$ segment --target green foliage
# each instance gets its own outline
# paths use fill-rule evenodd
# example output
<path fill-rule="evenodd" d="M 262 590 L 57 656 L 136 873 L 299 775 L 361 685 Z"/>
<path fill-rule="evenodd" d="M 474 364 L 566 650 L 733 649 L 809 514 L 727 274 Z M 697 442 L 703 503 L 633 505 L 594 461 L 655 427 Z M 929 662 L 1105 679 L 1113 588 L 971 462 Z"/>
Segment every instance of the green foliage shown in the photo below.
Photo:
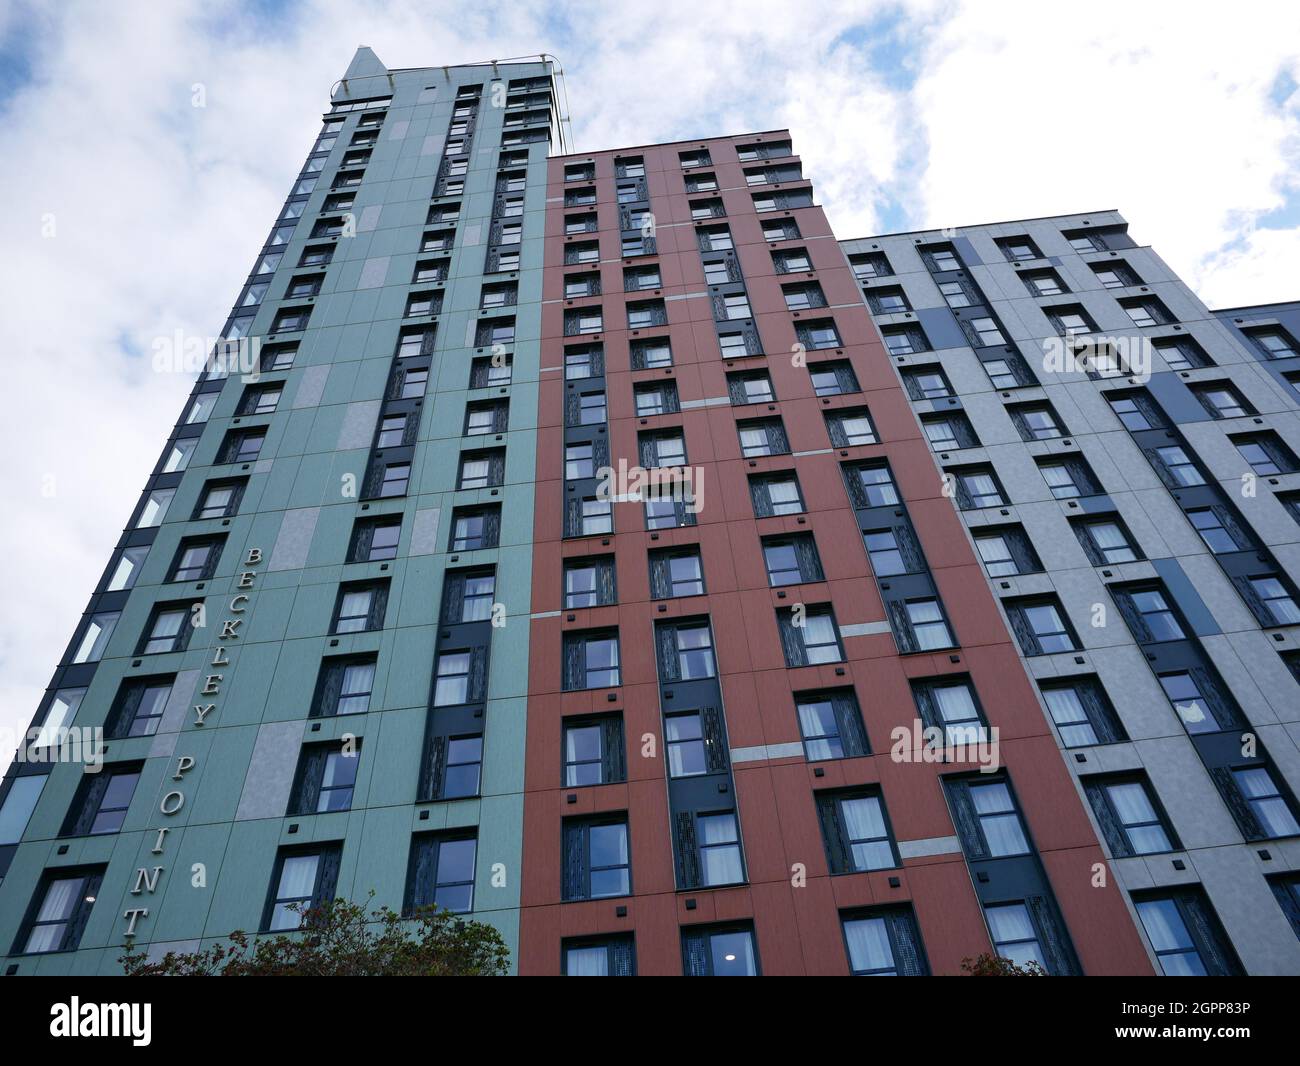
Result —
<path fill-rule="evenodd" d="M 369 912 L 361 905 L 341 898 L 303 912 L 303 927 L 296 932 L 255 938 L 242 931 L 231 932 L 228 941 L 198 952 L 168 953 L 161 961 L 149 962 L 145 953 L 131 948 L 119 959 L 127 976 L 500 976 L 507 974 L 510 952 L 494 927 L 458 917 L 448 911 L 426 908 L 407 918 L 385 907 Z"/>
<path fill-rule="evenodd" d="M 974 959 L 966 957 L 962 963 L 962 968 L 969 976 L 1048 976 L 1047 972 L 1037 961 L 1031 961 L 1021 966 L 1007 958 L 985 953 Z"/>

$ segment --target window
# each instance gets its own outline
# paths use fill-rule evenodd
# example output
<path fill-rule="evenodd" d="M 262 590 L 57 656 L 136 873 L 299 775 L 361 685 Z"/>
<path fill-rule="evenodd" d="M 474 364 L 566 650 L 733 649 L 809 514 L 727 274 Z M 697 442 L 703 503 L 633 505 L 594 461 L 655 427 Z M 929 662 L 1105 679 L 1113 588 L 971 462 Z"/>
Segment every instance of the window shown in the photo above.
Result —
<path fill-rule="evenodd" d="M 1278 359 L 1293 358 L 1300 354 L 1300 349 L 1294 337 L 1281 327 L 1260 327 L 1252 329 L 1244 329 L 1243 332 L 1247 337 L 1267 359 Z"/>
<path fill-rule="evenodd" d="M 323 661 L 318 680 L 311 716 L 316 717 L 364 713 L 369 710 L 376 669 L 376 660 L 373 655 L 359 658 L 328 658 Z"/>
<path fill-rule="evenodd" d="M 563 852 L 564 858 L 563 899 L 568 901 L 626 896 L 631 894 L 630 850 L 626 814 L 588 819 L 567 819 L 563 827 Z"/>
<path fill-rule="evenodd" d="M 850 873 L 893 868 L 900 865 L 892 839 L 882 798 L 877 788 L 848 792 L 818 793 L 815 797 L 829 868 L 832 874 Z"/>
<path fill-rule="evenodd" d="M 617 687 L 620 683 L 618 634 L 612 631 L 594 631 L 592 632 L 566 633 L 564 637 L 564 690 L 569 691 L 597 688 Z"/>
<path fill-rule="evenodd" d="M 1198 467 L 1181 446 L 1171 445 L 1155 448 L 1155 455 L 1168 478 L 1175 487 L 1188 487 L 1206 484 Z"/>
<path fill-rule="evenodd" d="M 751 498 L 757 518 L 803 513 L 804 507 L 797 478 L 793 472 L 775 473 L 750 477 Z"/>
<path fill-rule="evenodd" d="M 1068 748 L 1115 742 L 1127 739 L 1103 687 L 1098 679 L 1090 676 L 1076 678 L 1061 682 L 1045 682 L 1041 684 L 1042 695 L 1064 746 Z"/>
<path fill-rule="evenodd" d="M 749 420 L 737 423 L 742 455 L 749 458 L 789 453 L 789 446 L 781 419 L 776 417 L 767 419 Z"/>
<path fill-rule="evenodd" d="M 1013 631 L 1016 635 L 1026 656 L 1033 656 L 1078 650 L 1079 645 L 1058 604 L 1053 600 L 1003 601 Z"/>
<path fill-rule="evenodd" d="M 903 652 L 920 651 L 954 647 L 955 643 L 938 599 L 919 599 L 891 604 L 896 640 Z"/>
<path fill-rule="evenodd" d="M 1000 389 L 1010 389 L 1037 383 L 1018 355 L 1013 357 L 982 360 L 982 366 L 994 387 Z"/>
<path fill-rule="evenodd" d="M 818 307 L 826 307 L 826 297 L 820 285 L 814 281 L 808 281 L 798 285 L 781 285 L 781 294 L 785 299 L 785 310 L 790 311 L 807 311 L 811 308 Z M 900 297 L 905 304 L 907 303 L 900 290 Z"/>
<path fill-rule="evenodd" d="M 223 537 L 187 538 L 182 540 L 172 563 L 167 580 L 171 582 L 206 581 L 214 575 L 225 540 Z"/>
<path fill-rule="evenodd" d="M 1006 506 L 1008 502 L 1000 484 L 990 468 L 965 468 L 960 470 L 952 470 L 945 472 L 952 476 L 958 504 L 961 509 L 971 509 Z"/>
<path fill-rule="evenodd" d="M 821 319 L 795 325 L 796 335 L 799 343 L 809 350 L 816 350 L 842 347 L 842 341 L 833 319 Z"/>
<path fill-rule="evenodd" d="M 670 382 L 634 386 L 634 398 L 637 416 L 647 416 L 678 412 L 679 406 L 676 385 Z"/>
<path fill-rule="evenodd" d="M 0 806 L 0 845 L 11 845 L 20 842 L 48 778 L 47 774 L 17 776 Z"/>
<path fill-rule="evenodd" d="M 842 925 L 851 973 L 856 976 L 927 976 L 929 972 L 918 928 L 911 907 L 905 905 L 846 912 L 842 917 Z"/>
<path fill-rule="evenodd" d="M 410 462 L 396 462 L 380 461 L 373 470 L 367 487 L 366 498 L 388 498 L 401 496 L 406 493 L 409 481 L 411 466 Z"/>
<path fill-rule="evenodd" d="M 123 549 L 105 590 L 110 592 L 128 590 L 134 586 L 149 549 L 147 545 Z"/>
<path fill-rule="evenodd" d="M 729 226 L 724 223 L 696 229 L 700 250 L 704 252 L 730 251 L 734 246 Z"/>
<path fill-rule="evenodd" d="M 571 310 L 566 310 L 564 316 L 564 332 L 566 336 L 570 336 L 601 333 L 603 326 L 603 315 L 600 306 Z"/>
<path fill-rule="evenodd" d="M 1206 411 L 1215 419 L 1224 419 L 1240 417 L 1254 414 L 1255 410 L 1241 395 L 1234 386 L 1226 382 L 1194 385 L 1191 390 Z"/>
<path fill-rule="evenodd" d="M 1229 438 L 1256 475 L 1265 476 L 1294 472 L 1297 465 L 1295 456 L 1276 433 L 1269 432 L 1245 436 L 1235 436 Z"/>
<path fill-rule="evenodd" d="M 476 550 L 483 548 L 493 548 L 497 546 L 500 528 L 500 506 L 483 508 L 459 509 L 453 512 L 451 541 L 449 550 L 453 552 Z"/>
<path fill-rule="evenodd" d="M 1102 517 L 1072 522 L 1072 527 L 1092 565 L 1101 566 L 1136 561 L 1142 557 L 1125 526 L 1119 519 L 1112 517 Z"/>
<path fill-rule="evenodd" d="M 508 428 L 509 403 L 505 400 L 469 403 L 466 407 L 466 417 L 464 431 L 464 436 L 488 435 L 504 433 Z"/>
<path fill-rule="evenodd" d="M 1062 436 L 1064 431 L 1054 410 L 1048 403 L 1017 405 L 1006 408 L 1023 439 L 1027 441 L 1049 439 Z"/>
<path fill-rule="evenodd" d="M 423 398 L 427 385 L 429 372 L 427 368 L 419 367 L 411 367 L 398 370 L 395 376 L 400 382 L 400 387 L 395 398 L 400 399 Z"/>
<path fill-rule="evenodd" d="M 800 248 L 794 248 L 772 253 L 773 264 L 779 273 L 807 272 L 814 269 L 806 249 Z"/>
<path fill-rule="evenodd" d="M 931 446 L 936 451 L 945 451 L 978 446 L 979 442 L 965 414 L 955 413 L 941 416 L 928 416 L 921 419 L 922 427 Z"/>
<path fill-rule="evenodd" d="M 760 973 L 752 926 L 747 924 L 743 926 L 687 927 L 682 932 L 683 968 L 685 976 L 756 976 Z"/>
<path fill-rule="evenodd" d="M 109 711 L 107 732 L 111 739 L 154 735 L 157 731 L 171 695 L 174 679 L 171 675 L 146 678 L 137 678 L 124 681 Z"/>
<path fill-rule="evenodd" d="M 1142 643 L 1148 643 L 1184 639 L 1187 635 L 1160 588 L 1126 588 L 1114 587 L 1112 591 L 1119 607 L 1134 635 L 1135 639 Z"/>
<path fill-rule="evenodd" d="M 569 396 L 566 413 L 569 418 L 569 424 L 575 426 L 599 425 L 605 422 L 607 417 L 605 392 L 601 390 L 581 393 L 576 398 Z"/>
<path fill-rule="evenodd" d="M 1042 565 L 1029 539 L 1021 527 L 1015 526 L 988 529 L 974 534 L 975 547 L 990 577 L 1003 577 L 1038 572 L 1042 570 Z"/>
<path fill-rule="evenodd" d="M 743 883 L 744 872 L 737 818 L 734 812 L 700 814 L 695 817 L 695 825 L 700 867 L 700 883 L 704 888 Z"/>
<path fill-rule="evenodd" d="M 195 604 L 185 603 L 181 604 L 159 604 L 155 606 L 136 653 L 140 655 L 183 651 L 187 646 L 193 627 L 190 621 L 190 614 Z"/>
<path fill-rule="evenodd" d="M 718 259 L 706 260 L 702 263 L 706 284 L 713 286 L 742 281 L 732 259 L 723 257 Z M 719 319 L 726 315 L 717 315 Z"/>
<path fill-rule="evenodd" d="M 488 451 L 462 453 L 458 484 L 458 489 L 472 489 L 502 486 L 504 479 L 505 455 L 504 450 L 497 449 Z"/>
<path fill-rule="evenodd" d="M 956 821 L 979 835 L 969 843 L 975 846 L 972 856 L 987 857 L 1000 857 L 1030 854 L 1032 850 L 1014 797 L 1006 780 L 984 775 L 977 779 L 955 779 L 945 782 L 949 789 L 949 800 L 959 812 Z"/>
<path fill-rule="evenodd" d="M 656 630 L 661 680 L 690 681 L 716 677 L 716 667 L 710 628 L 707 621 L 659 624 Z"/>
<path fill-rule="evenodd" d="M 851 497 L 855 508 L 870 508 L 886 506 L 899 506 L 901 500 L 888 467 L 883 464 L 845 467 Z"/>
<path fill-rule="evenodd" d="M 348 554 L 348 562 L 368 562 L 392 559 L 396 557 L 400 535 L 401 515 L 370 519 L 359 519 L 354 526 Z"/>
<path fill-rule="evenodd" d="M 1069 291 L 1064 285 L 1056 271 L 1052 270 L 1042 270 L 1025 273 L 1021 275 L 1023 282 L 1031 295 L 1041 297 L 1060 295 Z"/>
<path fill-rule="evenodd" d="M 1135 325 L 1139 327 L 1143 327 L 1163 325 L 1174 321 L 1173 316 L 1161 301 L 1153 297 L 1142 297 L 1133 299 L 1121 300 L 1120 304 Z"/>
<path fill-rule="evenodd" d="M 565 476 L 567 480 L 581 480 L 595 477 L 594 446 L 591 442 L 579 442 L 566 445 L 565 454 Z"/>
<path fill-rule="evenodd" d="M 1177 671 L 1158 675 L 1158 680 L 1188 732 L 1194 734 L 1219 731 L 1230 728 L 1235 724 L 1235 717 L 1229 708 L 1224 706 L 1222 696 L 1215 681 L 1198 669 L 1196 676 L 1188 671 Z"/>
<path fill-rule="evenodd" d="M 308 849 L 281 849 L 276 861 L 271 890 L 264 914 L 263 929 L 268 932 L 287 931 L 301 928 L 305 913 L 333 899 L 335 891 L 341 854 L 341 845 L 334 844 Z"/>
<path fill-rule="evenodd" d="M 635 340 L 630 345 L 631 366 L 634 370 L 663 368 L 671 366 L 673 361 L 670 343 L 666 338 Z"/>
<path fill-rule="evenodd" d="M 60 833 L 63 837 L 112 834 L 121 830 L 140 777 L 143 763 L 109 764 L 94 774 L 83 774 Z"/>
<path fill-rule="evenodd" d="M 403 913 L 414 914 L 427 907 L 462 914 L 473 911 L 477 841 L 476 836 L 462 831 L 448 834 L 420 834 L 413 836 Z"/>
<path fill-rule="evenodd" d="M 777 617 L 787 667 L 791 668 L 844 661 L 844 655 L 832 608 L 828 605 L 801 605 L 802 609 L 797 615 L 794 607 L 778 610 Z"/>
<path fill-rule="evenodd" d="M 729 374 L 727 378 L 729 394 L 732 405 L 739 406 L 753 404 L 774 402 L 776 398 L 769 375 L 765 370 L 745 373 Z"/>
<path fill-rule="evenodd" d="M 193 514 L 193 519 L 197 520 L 202 519 L 230 517 L 236 514 L 247 483 L 246 478 L 207 482 Z"/>
<path fill-rule="evenodd" d="M 762 231 L 765 240 L 772 242 L 793 239 L 798 239 L 801 235 L 798 225 L 793 219 L 778 219 L 764 221 L 762 225 Z"/>
<path fill-rule="evenodd" d="M 570 507 L 573 517 L 571 524 L 566 527 L 566 535 L 575 536 L 586 536 L 606 534 L 613 532 L 612 500 L 593 497 L 586 497 L 579 501 L 570 501 Z"/>
<path fill-rule="evenodd" d="M 564 566 L 564 605 L 566 609 L 611 605 L 617 601 L 614 559 L 610 556 L 591 557 L 581 556 L 566 560 Z"/>
<path fill-rule="evenodd" d="M 1099 494 L 1101 490 L 1090 470 L 1081 458 L 1072 457 L 1063 460 L 1041 461 L 1037 464 L 1053 497 L 1057 499 L 1069 499 Z"/>
<path fill-rule="evenodd" d="M 272 334 L 284 332 L 301 330 L 305 328 L 311 313 L 311 307 L 301 307 L 299 308 L 286 308 L 279 311 L 276 315 L 270 330 Z M 324 223 L 318 223 L 319 227 Z"/>
<path fill-rule="evenodd" d="M 1179 845 L 1163 811 L 1159 808 L 1144 774 L 1085 777 L 1081 782 L 1107 843 L 1117 857 L 1154 854 L 1175 850 Z"/>
<path fill-rule="evenodd" d="M 1035 243 L 1028 236 L 1016 236 L 1012 237 L 997 238 L 996 243 L 1008 261 L 1013 261 L 1040 258 L 1041 253 Z"/>
<path fill-rule="evenodd" d="M 1141 280 L 1136 274 L 1125 262 L 1112 260 L 1088 264 L 1103 288 L 1110 289 L 1122 288 L 1140 284 Z"/>
<path fill-rule="evenodd" d="M 826 412 L 825 417 L 830 442 L 835 447 L 847 447 L 878 443 L 878 439 L 867 408 L 845 408 L 834 412 Z"/>
<path fill-rule="evenodd" d="M 639 454 L 642 466 L 648 469 L 678 467 L 686 465 L 687 458 L 683 434 L 679 431 L 661 431 L 648 434 L 640 434 L 638 438 Z"/>
<path fill-rule="evenodd" d="M 623 722 L 620 714 L 594 717 L 568 718 L 563 722 L 563 781 L 566 788 L 615 783 L 626 780 Z"/>
<path fill-rule="evenodd" d="M 851 688 L 796 696 L 795 704 L 806 757 L 809 762 L 859 756 L 869 754 L 869 746 L 858 701 Z"/>
<path fill-rule="evenodd" d="M 162 469 L 162 473 L 172 473 L 185 471 L 197 445 L 199 438 L 191 437 L 177 440 L 172 443 L 169 449 Z"/>
<path fill-rule="evenodd" d="M 1007 343 L 1005 338 L 995 319 L 988 317 L 975 317 L 964 321 L 963 325 L 968 326 L 968 334 L 973 346 L 978 347 L 999 346 Z"/>
<path fill-rule="evenodd" d="M 950 308 L 957 309 L 971 306 L 974 301 L 971 294 L 963 280 L 954 280 L 955 281 L 940 282 L 937 287 Z M 910 310 L 909 306 L 895 308 L 899 310 Z"/>
<path fill-rule="evenodd" d="M 891 314 L 910 311 L 911 307 L 902 289 L 897 287 L 866 289 L 866 296 L 872 311 L 876 314 Z"/>
<path fill-rule="evenodd" d="M 663 284 L 658 266 L 651 265 L 624 270 L 624 291 L 650 290 L 660 288 Z"/>
<path fill-rule="evenodd" d="M 652 552 L 649 557 L 651 598 L 656 599 L 703 595 L 705 590 L 701 558 L 697 547 L 682 549 L 668 549 Z"/>
<path fill-rule="evenodd" d="M 1164 889 L 1134 897 L 1135 907 L 1162 974 L 1168 976 L 1238 976 L 1243 971 L 1213 909 L 1198 885 L 1174 890 Z"/>
<path fill-rule="evenodd" d="M 604 371 L 603 348 L 598 344 L 570 346 L 564 350 L 564 368 L 566 381 L 574 381 L 603 376 Z"/>
<path fill-rule="evenodd" d="M 347 584 L 340 586 L 330 633 L 341 634 L 382 629 L 388 595 L 388 580 L 376 582 Z"/>
<path fill-rule="evenodd" d="M 1153 340 L 1152 345 L 1164 359 L 1169 369 L 1178 370 L 1210 366 L 1212 362 L 1199 343 L 1190 337 L 1162 338 Z"/>
<path fill-rule="evenodd" d="M 1039 933 L 1028 908 L 1023 901 L 985 906 L 984 911 L 995 955 L 1009 960 L 1020 968 L 1035 963 L 1047 973 L 1053 973 L 1041 943 Z"/>
<path fill-rule="evenodd" d="M 1269 620 L 1265 624 L 1278 625 L 1287 625 L 1300 624 L 1300 609 L 1289 589 L 1275 573 L 1259 576 L 1252 576 L 1247 579 L 1249 586 L 1261 604 L 1263 617 Z"/>
<path fill-rule="evenodd" d="M 970 678 L 959 677 L 918 681 L 912 683 L 912 694 L 920 716 L 927 727 L 941 730 L 944 736 L 945 745 L 958 747 L 981 743 L 987 735 L 985 719 Z"/>
<path fill-rule="evenodd" d="M 228 430 L 217 457 L 217 464 L 232 464 L 253 462 L 258 458 L 266 437 L 266 427 L 260 427 L 251 429 Z"/>
<path fill-rule="evenodd" d="M 105 867 L 47 869 L 42 877 L 14 946 L 13 953 L 34 954 L 75 950 L 79 944 L 101 884 Z"/>
<path fill-rule="evenodd" d="M 200 394 L 193 399 L 184 421 L 185 425 L 203 424 L 207 422 L 219 396 L 219 392 L 213 391 Z"/>
<path fill-rule="evenodd" d="M 849 255 L 849 261 L 856 278 L 861 282 L 877 277 L 890 276 L 894 273 L 885 254 L 881 252 L 869 252 Z"/>
<path fill-rule="evenodd" d="M 470 389 L 509 386 L 512 380 L 512 358 L 499 355 L 477 358 L 471 361 Z"/>
<path fill-rule="evenodd" d="M 808 369 L 815 394 L 820 397 L 857 393 L 860 389 L 856 376 L 850 364 L 846 362 L 834 361 L 810 365 Z"/>
<path fill-rule="evenodd" d="M 776 587 L 824 580 L 824 573 L 812 534 L 804 533 L 790 536 L 766 537 L 762 539 L 762 548 L 770 587 Z"/>
<path fill-rule="evenodd" d="M 567 976 L 636 976 L 636 970 L 634 938 L 631 934 L 620 934 L 596 939 L 590 938 L 562 941 L 562 975 Z"/>
<path fill-rule="evenodd" d="M 331 742 L 305 745 L 300 755 L 287 815 L 308 815 L 316 813 L 347 811 L 351 809 L 359 761 L 359 745 Z"/>
<path fill-rule="evenodd" d="M 723 295 L 719 300 L 715 301 L 715 307 L 716 317 L 721 321 L 751 318 L 751 312 L 747 296 L 742 293 L 738 294 Z M 629 328 L 635 328 L 632 318 L 632 309 L 629 307 Z M 648 319 L 638 325 L 648 325 L 652 323 Z"/>

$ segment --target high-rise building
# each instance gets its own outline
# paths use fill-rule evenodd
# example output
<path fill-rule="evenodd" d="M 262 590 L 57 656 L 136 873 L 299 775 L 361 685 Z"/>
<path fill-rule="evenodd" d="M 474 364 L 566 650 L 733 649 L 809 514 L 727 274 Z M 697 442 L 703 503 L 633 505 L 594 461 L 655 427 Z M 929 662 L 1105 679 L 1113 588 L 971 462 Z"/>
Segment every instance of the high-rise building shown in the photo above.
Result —
<path fill-rule="evenodd" d="M 295 908 L 338 896 L 404 910 L 434 903 L 498 928 L 519 974 L 949 974 L 990 953 L 1061 974 L 1300 971 L 1289 915 L 1296 916 L 1295 735 L 1295 500 L 1280 495 L 1297 431 L 1292 307 L 1206 312 L 1114 214 L 837 243 L 787 130 L 570 154 L 558 70 L 546 59 L 390 71 L 363 47 L 333 93 L 323 127 L 80 623 L 0 792 L 0 950 L 5 973 L 114 973 L 126 942 L 155 954 L 298 925 Z M 1106 332 L 1155 338 L 1154 375 L 1107 363 L 1054 367 L 1057 316 L 1068 352 Z M 1231 444 L 1257 477 L 1257 492 L 1238 500 Z M 996 251 L 1001 238 L 1035 241 L 1032 260 Z M 1071 249 L 1075 229 L 1100 242 L 1094 252 Z"/>
<path fill-rule="evenodd" d="M 1300 602 L 1293 576 L 1300 571 L 1300 515 L 1297 308 L 1294 304 L 1211 312 L 1150 248 L 1136 244 L 1119 213 L 1101 212 L 842 242 L 901 381 L 1044 707 L 1044 711 L 1126 897 L 1163 972 L 1300 973 L 1300 749 Z"/>

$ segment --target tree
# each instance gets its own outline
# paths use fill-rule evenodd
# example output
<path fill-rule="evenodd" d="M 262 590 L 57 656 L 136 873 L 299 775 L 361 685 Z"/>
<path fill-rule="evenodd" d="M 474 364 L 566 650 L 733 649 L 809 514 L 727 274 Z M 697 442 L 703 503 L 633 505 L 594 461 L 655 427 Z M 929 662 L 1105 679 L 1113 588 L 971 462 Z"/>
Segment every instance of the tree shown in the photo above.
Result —
<path fill-rule="evenodd" d="M 965 958 L 962 963 L 962 969 L 970 976 L 1048 976 L 1047 972 L 1037 961 L 1031 960 L 1023 965 L 1018 965 L 1010 959 L 988 953 L 984 953 L 975 959 Z"/>
<path fill-rule="evenodd" d="M 255 940 L 243 931 L 231 932 L 228 941 L 204 950 L 186 953 L 169 952 L 162 960 L 150 963 L 145 952 L 129 947 L 120 960 L 127 976 L 501 976 L 507 973 L 510 952 L 494 927 L 458 917 L 445 910 L 422 908 L 412 917 L 404 917 L 386 907 L 367 913 L 365 906 L 341 898 L 304 911 L 302 928 L 294 932 Z"/>

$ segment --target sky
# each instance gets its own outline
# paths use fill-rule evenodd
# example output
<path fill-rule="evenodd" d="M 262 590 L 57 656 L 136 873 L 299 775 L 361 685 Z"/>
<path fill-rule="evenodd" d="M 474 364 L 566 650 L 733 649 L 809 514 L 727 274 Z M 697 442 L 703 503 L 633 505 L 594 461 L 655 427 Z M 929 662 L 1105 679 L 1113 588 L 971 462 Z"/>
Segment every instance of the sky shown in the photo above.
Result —
<path fill-rule="evenodd" d="M 1165 2 L 960 2 L 655 0 L 654 4 L 455 0 L 171 0 L 165 3 L 0 0 L 0 381 L 12 402 L 0 420 L 0 557 L 6 561 L 0 605 L 0 767 L 27 726 L 191 386 L 193 377 L 152 368 L 157 338 L 217 332 L 316 133 L 331 90 L 360 44 L 394 68 L 554 54 L 564 68 L 574 152 L 787 127 L 840 238 L 1116 208 L 1212 308 L 1300 298 L 1300 4 Z"/>

